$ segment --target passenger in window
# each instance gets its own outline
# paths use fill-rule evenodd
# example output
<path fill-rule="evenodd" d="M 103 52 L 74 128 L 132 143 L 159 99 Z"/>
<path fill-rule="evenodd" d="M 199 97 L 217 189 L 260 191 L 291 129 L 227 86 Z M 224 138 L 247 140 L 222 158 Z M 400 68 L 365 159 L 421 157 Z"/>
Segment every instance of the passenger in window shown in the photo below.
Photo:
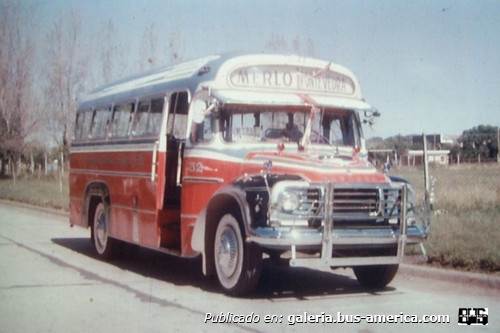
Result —
<path fill-rule="evenodd" d="M 282 136 L 284 140 L 294 142 L 299 142 L 303 135 L 296 124 L 287 124 L 286 128 L 282 132 Z"/>

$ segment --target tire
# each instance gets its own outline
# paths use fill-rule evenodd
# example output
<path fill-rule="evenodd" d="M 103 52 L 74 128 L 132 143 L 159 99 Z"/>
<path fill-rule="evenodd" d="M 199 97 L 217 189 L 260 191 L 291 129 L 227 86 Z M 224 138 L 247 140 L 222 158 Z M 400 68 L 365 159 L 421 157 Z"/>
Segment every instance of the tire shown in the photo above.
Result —
<path fill-rule="evenodd" d="M 230 214 L 223 215 L 218 224 L 215 235 L 214 250 L 215 267 L 218 279 L 221 286 L 227 294 L 240 296 L 248 293 L 253 290 L 259 281 L 262 265 L 262 252 L 260 248 L 257 244 L 244 242 L 240 224 L 236 218 Z"/>
<path fill-rule="evenodd" d="M 109 260 L 114 259 L 117 255 L 119 244 L 117 240 L 109 237 L 109 223 L 110 221 L 109 210 L 103 202 L 101 202 L 96 206 L 92 229 L 94 242 L 95 247 L 98 254 L 102 259 Z"/>
<path fill-rule="evenodd" d="M 371 289 L 381 289 L 391 282 L 395 276 L 397 272 L 399 265 L 383 265 L 361 266 L 357 266 L 353 267 L 354 273 L 358 281 L 363 287 Z"/>

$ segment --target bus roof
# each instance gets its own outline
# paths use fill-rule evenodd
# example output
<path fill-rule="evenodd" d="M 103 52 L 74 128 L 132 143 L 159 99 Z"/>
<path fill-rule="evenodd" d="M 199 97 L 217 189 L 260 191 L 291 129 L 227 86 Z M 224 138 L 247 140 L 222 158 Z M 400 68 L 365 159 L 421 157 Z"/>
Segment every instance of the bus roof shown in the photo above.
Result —
<path fill-rule="evenodd" d="M 208 88 L 217 97 L 227 102 L 234 103 L 271 104 L 316 104 L 359 109 L 367 109 L 371 108 L 362 98 L 357 80 L 353 74 L 344 67 L 322 60 L 290 55 L 258 54 L 225 54 L 209 56 L 161 68 L 123 79 L 96 89 L 88 94 L 78 109 L 87 109 L 99 105 L 110 104 L 116 101 L 136 98 L 142 96 L 164 93 L 170 90 L 187 89 L 193 94 L 199 89 Z"/>

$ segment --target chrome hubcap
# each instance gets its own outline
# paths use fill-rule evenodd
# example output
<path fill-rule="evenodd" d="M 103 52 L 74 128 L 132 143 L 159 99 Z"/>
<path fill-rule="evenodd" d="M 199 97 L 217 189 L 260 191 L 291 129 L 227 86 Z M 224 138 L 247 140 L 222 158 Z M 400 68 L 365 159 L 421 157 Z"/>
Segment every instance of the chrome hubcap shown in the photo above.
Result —
<path fill-rule="evenodd" d="M 218 252 L 217 255 L 217 260 L 220 270 L 225 276 L 230 277 L 234 274 L 237 268 L 238 260 L 238 244 L 237 237 L 234 230 L 230 227 L 226 227 L 221 234 Z"/>
<path fill-rule="evenodd" d="M 106 223 L 105 219 L 105 215 L 102 211 L 97 218 L 95 226 L 96 230 L 96 240 L 98 243 L 100 248 L 104 248 L 106 246 L 107 236 Z"/>

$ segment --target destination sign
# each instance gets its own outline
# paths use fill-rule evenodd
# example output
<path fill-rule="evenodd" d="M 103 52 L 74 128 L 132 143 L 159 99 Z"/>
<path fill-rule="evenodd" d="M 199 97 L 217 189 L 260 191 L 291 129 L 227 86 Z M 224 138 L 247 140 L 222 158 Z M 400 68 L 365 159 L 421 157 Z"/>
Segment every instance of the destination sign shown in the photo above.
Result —
<path fill-rule="evenodd" d="M 353 95 L 355 92 L 355 86 L 353 80 L 349 77 L 343 74 L 332 71 L 327 67 L 322 69 L 306 68 L 302 67 L 274 65 L 272 66 L 260 66 L 244 67 L 238 68 L 230 73 L 229 78 L 229 82 L 233 87 L 242 88 L 256 88 L 319 92 L 324 93 L 330 93 L 346 95 Z"/>

